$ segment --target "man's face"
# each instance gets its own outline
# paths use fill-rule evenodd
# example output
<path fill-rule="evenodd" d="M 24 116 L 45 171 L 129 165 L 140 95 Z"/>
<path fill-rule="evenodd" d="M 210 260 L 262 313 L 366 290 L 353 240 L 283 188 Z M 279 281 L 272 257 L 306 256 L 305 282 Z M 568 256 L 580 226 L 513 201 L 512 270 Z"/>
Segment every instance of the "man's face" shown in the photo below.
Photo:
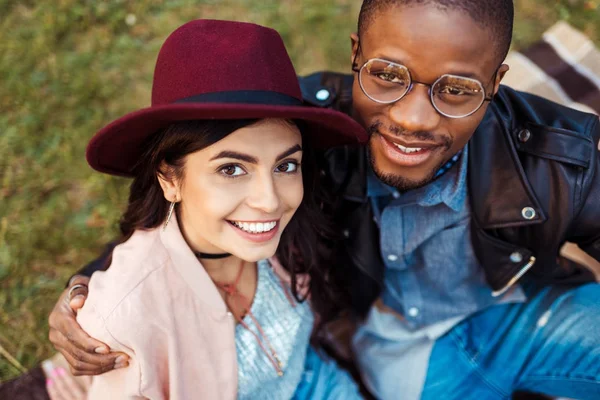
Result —
<path fill-rule="evenodd" d="M 353 34 L 353 56 L 359 69 L 369 59 L 378 58 L 404 65 L 410 72 L 412 80 L 429 84 L 434 83 L 441 75 L 448 74 L 472 78 L 480 81 L 488 97 L 495 91 L 508 67 L 504 66 L 498 69 L 497 51 L 490 33 L 475 22 L 467 14 L 452 10 L 442 10 L 430 5 L 415 6 L 392 6 L 376 13 L 360 39 Z M 432 106 L 428 86 L 414 84 L 411 91 L 398 101 L 390 104 L 380 104 L 366 96 L 359 84 L 359 74 L 355 73 L 353 89 L 353 101 L 356 117 L 370 132 L 369 151 L 370 159 L 376 175 L 384 182 L 403 191 L 423 186 L 432 180 L 439 168 L 464 147 L 480 123 L 489 103 L 485 101 L 479 110 L 467 117 L 454 119 L 442 115 Z"/>

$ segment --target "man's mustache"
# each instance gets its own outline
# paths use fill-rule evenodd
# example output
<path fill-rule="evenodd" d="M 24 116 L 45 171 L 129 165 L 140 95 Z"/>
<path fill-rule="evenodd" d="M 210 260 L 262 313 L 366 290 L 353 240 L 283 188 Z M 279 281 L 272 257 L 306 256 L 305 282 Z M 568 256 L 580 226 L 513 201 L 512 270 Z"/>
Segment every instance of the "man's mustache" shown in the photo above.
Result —
<path fill-rule="evenodd" d="M 447 150 L 451 148 L 454 140 L 451 137 L 447 136 L 434 135 L 433 133 L 426 131 L 416 131 L 412 132 L 401 128 L 397 126 L 390 125 L 386 130 L 386 132 L 400 138 L 404 138 L 410 141 L 409 139 L 430 142 L 443 147 Z M 367 130 L 369 136 L 376 134 L 380 134 L 383 125 L 379 120 L 369 126 Z"/>

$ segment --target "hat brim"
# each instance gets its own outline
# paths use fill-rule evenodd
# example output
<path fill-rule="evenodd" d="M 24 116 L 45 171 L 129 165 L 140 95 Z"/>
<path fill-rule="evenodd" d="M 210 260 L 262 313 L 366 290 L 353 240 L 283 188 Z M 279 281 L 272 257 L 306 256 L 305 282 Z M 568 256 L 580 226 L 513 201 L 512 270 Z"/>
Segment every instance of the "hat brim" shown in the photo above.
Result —
<path fill-rule="evenodd" d="M 341 112 L 308 106 L 286 106 L 228 103 L 178 103 L 146 108 L 128 114 L 114 121 L 96 133 L 87 146 L 86 157 L 89 165 L 97 171 L 113 175 L 129 177 L 133 176 L 132 170 L 141 155 L 141 146 L 147 137 L 175 122 L 189 120 L 285 118 L 305 121 L 307 126 L 303 133 L 309 136 L 312 144 L 317 148 L 323 149 L 344 145 L 360 145 L 367 141 L 367 133 L 356 121 Z"/>

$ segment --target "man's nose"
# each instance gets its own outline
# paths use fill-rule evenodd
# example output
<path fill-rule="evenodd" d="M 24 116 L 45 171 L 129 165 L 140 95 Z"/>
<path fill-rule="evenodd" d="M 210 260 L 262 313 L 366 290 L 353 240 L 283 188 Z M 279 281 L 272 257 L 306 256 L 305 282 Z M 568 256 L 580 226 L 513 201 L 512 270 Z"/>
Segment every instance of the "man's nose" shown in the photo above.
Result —
<path fill-rule="evenodd" d="M 391 105 L 389 109 L 389 115 L 391 122 L 405 130 L 410 132 L 425 131 L 432 131 L 437 127 L 441 120 L 441 116 L 433 106 L 430 99 L 428 86 L 420 84 L 415 84 L 410 92 L 406 94 L 403 98 Z"/>

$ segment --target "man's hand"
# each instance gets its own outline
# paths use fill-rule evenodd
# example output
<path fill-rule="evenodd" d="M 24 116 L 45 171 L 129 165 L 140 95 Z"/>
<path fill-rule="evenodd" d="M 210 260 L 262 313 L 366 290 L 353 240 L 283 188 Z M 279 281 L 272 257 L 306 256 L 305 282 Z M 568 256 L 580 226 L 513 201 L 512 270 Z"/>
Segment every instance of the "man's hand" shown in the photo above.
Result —
<path fill-rule="evenodd" d="M 62 294 L 49 317 L 49 338 L 57 350 L 63 355 L 70 365 L 71 373 L 76 376 L 83 375 L 98 375 L 111 370 L 128 366 L 129 357 L 125 353 L 110 352 L 110 348 L 105 344 L 92 338 L 85 333 L 76 320 L 76 313 L 84 304 L 87 297 L 89 278 L 84 276 L 76 275 L 71 280 L 68 287 Z"/>

